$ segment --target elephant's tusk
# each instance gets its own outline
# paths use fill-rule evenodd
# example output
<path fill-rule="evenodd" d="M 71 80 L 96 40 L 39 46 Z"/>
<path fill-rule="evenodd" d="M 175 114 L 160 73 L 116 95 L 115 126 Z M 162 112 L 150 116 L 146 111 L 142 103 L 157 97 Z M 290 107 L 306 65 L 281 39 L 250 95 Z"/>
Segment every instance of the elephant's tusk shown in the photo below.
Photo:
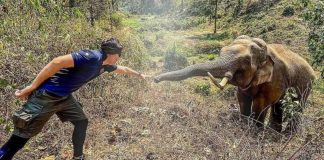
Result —
<path fill-rule="evenodd" d="M 227 83 L 229 79 L 228 77 L 224 77 L 220 83 L 220 87 L 221 86 L 224 88 Z"/>
<path fill-rule="evenodd" d="M 223 90 L 223 89 L 227 82 L 223 85 L 222 86 L 223 82 L 222 84 L 223 80 L 227 77 L 224 77 L 224 78 L 220 84 L 219 84 L 216 79 L 213 75 L 212 76 L 210 72 L 207 72 L 208 75 L 212 81 L 216 86 L 222 90 Z"/>

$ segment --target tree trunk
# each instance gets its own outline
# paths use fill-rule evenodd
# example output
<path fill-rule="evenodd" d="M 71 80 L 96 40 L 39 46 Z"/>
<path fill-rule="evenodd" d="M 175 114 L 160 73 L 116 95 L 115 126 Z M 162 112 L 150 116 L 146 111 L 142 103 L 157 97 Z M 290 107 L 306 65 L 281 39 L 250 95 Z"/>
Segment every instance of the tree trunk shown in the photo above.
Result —
<path fill-rule="evenodd" d="M 214 24 L 214 34 L 218 33 L 217 32 L 217 12 L 218 4 L 218 0 L 216 0 L 215 5 L 215 13 L 214 17 L 215 15 Z"/>

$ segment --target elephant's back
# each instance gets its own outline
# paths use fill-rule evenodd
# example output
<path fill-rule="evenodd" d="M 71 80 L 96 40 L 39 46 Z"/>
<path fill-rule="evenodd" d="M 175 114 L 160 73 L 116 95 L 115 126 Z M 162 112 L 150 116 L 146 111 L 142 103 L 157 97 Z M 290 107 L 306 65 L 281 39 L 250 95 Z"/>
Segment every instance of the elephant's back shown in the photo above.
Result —
<path fill-rule="evenodd" d="M 303 82 L 307 83 L 315 79 L 315 75 L 314 71 L 307 61 L 299 55 L 290 50 L 285 46 L 280 44 L 270 44 L 269 47 L 271 48 L 273 56 L 276 57 L 286 66 L 287 72 L 291 78 L 291 81 L 295 81 L 297 83 Z"/>

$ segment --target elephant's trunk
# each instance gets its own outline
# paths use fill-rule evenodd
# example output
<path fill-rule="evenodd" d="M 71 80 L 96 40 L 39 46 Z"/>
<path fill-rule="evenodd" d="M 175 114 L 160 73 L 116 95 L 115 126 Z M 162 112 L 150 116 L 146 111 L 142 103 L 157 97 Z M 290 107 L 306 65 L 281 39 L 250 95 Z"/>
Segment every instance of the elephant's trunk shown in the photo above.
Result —
<path fill-rule="evenodd" d="M 166 81 L 178 81 L 186 79 L 190 77 L 197 76 L 208 76 L 208 72 L 212 74 L 214 77 L 218 78 L 222 78 L 229 75 L 229 72 L 233 74 L 237 68 L 238 67 L 237 63 L 237 59 L 233 57 L 235 56 L 229 55 L 225 55 L 216 60 L 205 63 L 193 65 L 180 70 L 164 73 L 156 77 L 155 78 L 155 82 Z M 227 77 L 230 78 L 232 77 Z"/>

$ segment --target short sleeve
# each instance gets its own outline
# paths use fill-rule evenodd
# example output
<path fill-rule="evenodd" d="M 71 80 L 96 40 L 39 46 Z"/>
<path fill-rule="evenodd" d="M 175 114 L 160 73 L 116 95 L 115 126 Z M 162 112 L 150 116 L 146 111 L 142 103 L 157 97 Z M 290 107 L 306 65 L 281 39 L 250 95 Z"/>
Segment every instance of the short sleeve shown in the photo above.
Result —
<path fill-rule="evenodd" d="M 105 65 L 104 67 L 104 71 L 108 72 L 112 72 L 116 70 L 117 69 L 117 65 Z"/>
<path fill-rule="evenodd" d="M 86 50 L 80 50 L 82 51 L 74 52 L 71 54 L 74 61 L 74 67 L 77 68 L 81 68 L 93 63 L 97 60 L 96 59 L 93 53 L 89 52 Z"/>

